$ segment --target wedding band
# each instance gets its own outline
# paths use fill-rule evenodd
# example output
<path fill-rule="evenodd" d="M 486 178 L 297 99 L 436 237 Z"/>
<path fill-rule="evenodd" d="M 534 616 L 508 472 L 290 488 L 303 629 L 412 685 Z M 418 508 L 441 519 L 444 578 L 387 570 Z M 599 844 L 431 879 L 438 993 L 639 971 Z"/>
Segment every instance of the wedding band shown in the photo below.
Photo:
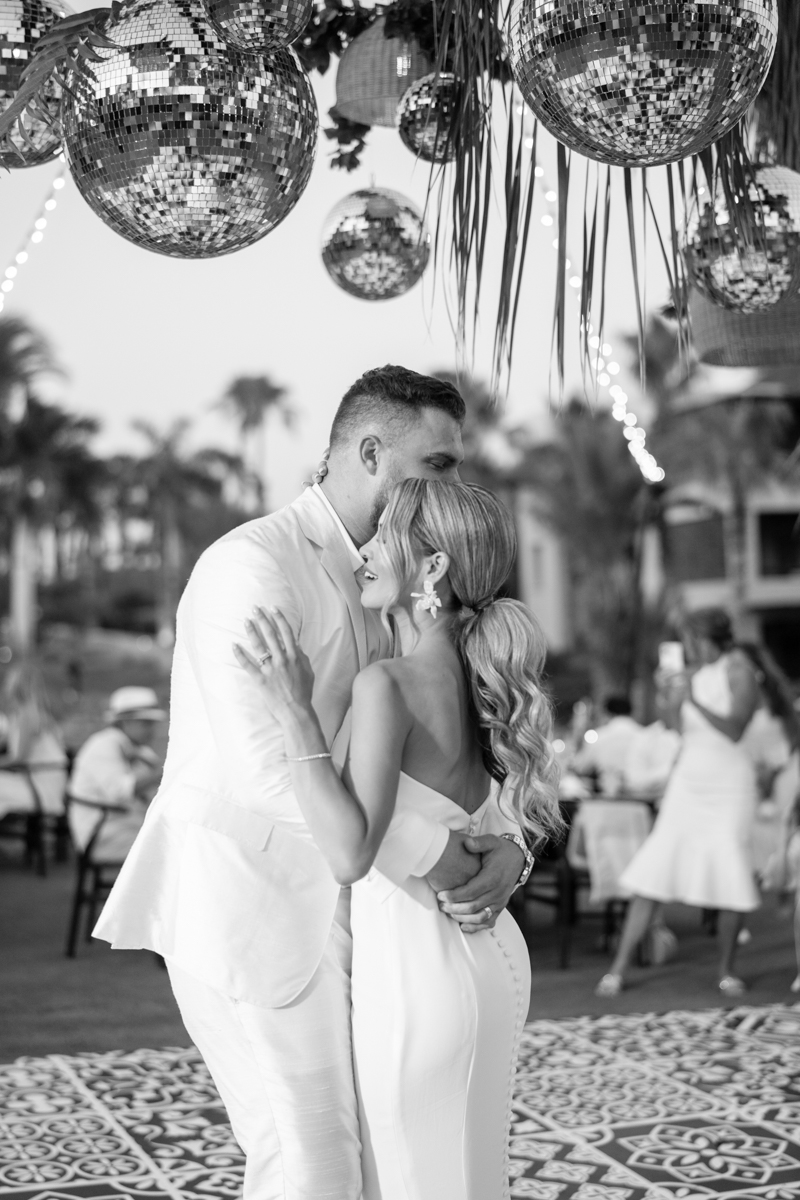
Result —
<path fill-rule="evenodd" d="M 262 667 L 272 656 L 270 651 L 266 651 L 257 660 L 260 667 Z"/>
<path fill-rule="evenodd" d="M 490 920 L 492 919 L 494 915 L 493 910 L 490 906 L 486 906 L 483 911 L 487 915 L 487 919 Z"/>

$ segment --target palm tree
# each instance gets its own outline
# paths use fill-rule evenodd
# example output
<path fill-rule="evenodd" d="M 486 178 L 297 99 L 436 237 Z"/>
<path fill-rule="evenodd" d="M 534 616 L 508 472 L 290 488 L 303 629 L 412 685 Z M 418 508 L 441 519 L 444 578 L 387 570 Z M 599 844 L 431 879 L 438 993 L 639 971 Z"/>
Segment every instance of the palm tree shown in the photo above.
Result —
<path fill-rule="evenodd" d="M 28 651 L 35 640 L 37 604 L 38 544 L 39 530 L 49 525 L 58 535 L 74 529 L 91 530 L 99 525 L 101 512 L 97 494 L 103 475 L 103 466 L 90 451 L 89 442 L 98 430 L 98 423 L 91 418 L 74 416 L 56 404 L 46 404 L 28 393 L 24 416 L 14 424 L 6 422 L 0 441 L 0 505 L 10 547 L 10 610 L 12 639 L 19 651 Z"/>
<path fill-rule="evenodd" d="M 628 693 L 636 673 L 640 649 L 640 561 L 643 529 L 648 517 L 649 497 L 647 488 L 615 421 L 604 411 L 593 413 L 582 403 L 574 400 L 559 414 L 557 439 L 530 447 L 517 477 L 534 491 L 541 519 L 559 535 L 566 549 L 571 585 L 577 648 L 587 654 L 595 694 L 599 698 L 617 692 Z"/>
<path fill-rule="evenodd" d="M 256 505 L 263 510 L 265 503 L 266 486 L 264 481 L 266 446 L 266 424 L 270 412 L 278 412 L 286 428 L 290 428 L 294 419 L 293 411 L 286 402 L 287 389 L 274 383 L 268 375 L 235 377 L 217 406 L 225 410 L 237 421 L 240 439 L 240 455 L 242 463 L 246 465 L 256 483 Z"/>
<path fill-rule="evenodd" d="M 28 399 L 41 376 L 52 374 L 63 374 L 46 339 L 22 318 L 0 315 L 0 412 L 4 420 L 13 423 L 21 419 Z"/>
<path fill-rule="evenodd" d="M 240 457 L 215 449 L 188 451 L 184 445 L 192 422 L 186 418 L 178 418 L 164 433 L 145 420 L 133 421 L 133 427 L 147 442 L 147 451 L 141 458 L 117 459 L 117 506 L 123 513 L 139 516 L 153 523 L 153 540 L 159 567 L 159 580 L 156 601 L 157 639 L 162 646 L 169 647 L 173 642 L 178 601 L 186 573 L 185 530 L 189 512 L 223 496 L 227 483 L 233 479 L 241 482 L 247 475 Z"/>

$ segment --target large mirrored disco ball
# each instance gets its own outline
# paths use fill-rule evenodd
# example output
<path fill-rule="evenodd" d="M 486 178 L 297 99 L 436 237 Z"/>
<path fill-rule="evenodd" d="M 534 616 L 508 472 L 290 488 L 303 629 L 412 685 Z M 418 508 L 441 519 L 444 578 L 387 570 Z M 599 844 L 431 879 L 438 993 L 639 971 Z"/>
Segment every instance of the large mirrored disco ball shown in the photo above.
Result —
<path fill-rule="evenodd" d="M 747 314 L 764 311 L 780 304 L 800 305 L 800 174 L 780 166 L 764 166 L 756 169 L 757 186 L 751 190 L 760 232 L 752 248 L 742 249 L 740 240 L 731 227 L 727 206 L 721 188 L 714 204 L 708 202 L 691 224 L 684 249 L 686 264 L 692 282 L 708 299 L 729 310 Z"/>
<path fill-rule="evenodd" d="M 453 74 L 443 72 L 438 75 L 434 72 L 421 78 L 411 85 L 401 99 L 397 113 L 398 132 L 403 143 L 417 156 L 427 161 L 440 163 L 452 160 L 456 154 L 456 146 L 452 133 L 461 103 L 461 90 L 460 85 Z"/>
<path fill-rule="evenodd" d="M 129 0 L 107 34 L 121 49 L 101 52 L 103 61 L 93 64 L 96 83 L 76 83 L 76 98 L 65 97 L 63 123 L 65 146 L 72 175 L 85 200 L 110 228 L 140 247 L 175 257 L 202 258 L 225 254 L 253 244 L 277 226 L 296 205 L 310 177 L 317 141 L 317 110 L 310 82 L 291 51 L 280 51 L 270 57 L 245 55 L 229 50 L 209 24 L 198 0 Z"/>
<path fill-rule="evenodd" d="M 701 2 L 637 0 L 513 0 L 510 22 L 509 56 L 513 74 L 527 102 L 549 132 L 571 149 L 598 161 L 628 167 L 657 165 L 676 161 L 710 146 L 737 123 L 762 87 L 776 46 L 778 27 L 777 0 L 705 0 Z"/>
<path fill-rule="evenodd" d="M 420 279 L 427 265 L 430 252 L 430 238 L 422 215 L 410 200 L 394 191 L 372 187 L 354 192 L 336 205 L 325 222 L 322 241 L 322 260 L 332 279 L 346 292 L 361 299 L 376 301 L 403 295 Z"/>
<path fill-rule="evenodd" d="M 19 86 L 21 75 L 28 64 L 40 38 L 59 20 L 71 13 L 72 9 L 58 0 L 0 0 L 0 113 L 9 106 Z M 0 167 L 19 168 L 43 164 L 55 158 L 61 149 L 60 130 L 38 117 L 25 116 L 25 126 L 31 145 L 15 129 L 9 139 L 17 152 L 10 151 L 0 152 Z M 61 88 L 53 81 L 46 86 L 42 101 L 55 122 L 59 118 Z"/>
<path fill-rule="evenodd" d="M 351 121 L 368 125 L 395 126 L 398 104 L 411 83 L 430 72 L 432 65 L 414 38 L 385 38 L 385 17 L 379 17 L 348 46 L 339 63 L 336 80 L 336 108 L 341 115 Z"/>
<path fill-rule="evenodd" d="M 204 0 L 204 5 L 208 18 L 228 46 L 247 53 L 270 52 L 287 47 L 298 38 L 310 20 L 313 10 L 313 0 Z"/>

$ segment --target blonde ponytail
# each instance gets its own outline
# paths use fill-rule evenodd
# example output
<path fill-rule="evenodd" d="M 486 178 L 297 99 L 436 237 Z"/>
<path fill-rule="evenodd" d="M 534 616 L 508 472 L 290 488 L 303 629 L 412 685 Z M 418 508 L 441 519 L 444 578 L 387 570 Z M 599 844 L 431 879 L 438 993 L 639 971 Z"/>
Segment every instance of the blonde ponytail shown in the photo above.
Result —
<path fill-rule="evenodd" d="M 465 608 L 455 624 L 456 643 L 467 671 L 477 718 L 488 737 L 489 751 L 494 770 L 503 781 L 501 799 L 525 833 L 535 841 L 561 834 L 564 826 L 558 803 L 558 768 L 551 742 L 553 722 L 551 704 L 540 683 L 546 650 L 545 639 L 537 622 L 525 605 L 510 599 L 497 599 L 475 612 Z"/>
<path fill-rule="evenodd" d="M 516 553 L 516 536 L 512 516 L 492 493 L 478 485 L 414 479 L 397 484 L 383 517 L 382 534 L 385 550 L 399 584 L 398 597 L 406 592 L 416 572 L 419 556 L 441 550 L 449 557 L 448 580 L 460 611 L 454 614 L 453 635 L 468 677 L 477 718 L 489 751 L 492 773 L 503 781 L 501 799 L 525 833 L 537 840 L 562 833 L 563 824 L 558 805 L 558 770 L 550 740 L 552 733 L 552 708 L 540 680 L 547 646 L 542 631 L 530 611 L 518 601 L 494 598 L 509 575 Z M 394 601 L 386 601 L 386 612 Z"/>

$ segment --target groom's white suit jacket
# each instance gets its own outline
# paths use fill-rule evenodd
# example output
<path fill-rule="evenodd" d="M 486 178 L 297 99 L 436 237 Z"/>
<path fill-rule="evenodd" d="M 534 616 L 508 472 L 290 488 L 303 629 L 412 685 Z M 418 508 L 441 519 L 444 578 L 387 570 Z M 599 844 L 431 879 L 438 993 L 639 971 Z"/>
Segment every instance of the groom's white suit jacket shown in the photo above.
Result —
<path fill-rule="evenodd" d="M 341 890 L 309 832 L 292 789 L 280 727 L 270 716 L 262 695 L 233 657 L 233 641 L 245 642 L 244 621 L 255 605 L 275 606 L 285 614 L 311 661 L 315 677 L 313 704 L 331 746 L 349 708 L 353 680 L 357 672 L 389 650 L 378 616 L 362 608 L 351 555 L 337 521 L 318 489 L 310 488 L 286 509 L 238 527 L 206 550 L 195 567 L 179 606 L 172 676 L 169 742 L 162 784 L 94 932 L 117 948 L 149 948 L 173 960 L 179 967 L 227 995 L 266 1007 L 285 1006 L 301 992 L 321 960 Z M 426 875 L 444 850 L 449 830 L 418 812 L 396 811 L 378 856 L 376 885 L 387 893 L 411 875 Z M 517 828 L 496 812 L 492 832 Z"/>

